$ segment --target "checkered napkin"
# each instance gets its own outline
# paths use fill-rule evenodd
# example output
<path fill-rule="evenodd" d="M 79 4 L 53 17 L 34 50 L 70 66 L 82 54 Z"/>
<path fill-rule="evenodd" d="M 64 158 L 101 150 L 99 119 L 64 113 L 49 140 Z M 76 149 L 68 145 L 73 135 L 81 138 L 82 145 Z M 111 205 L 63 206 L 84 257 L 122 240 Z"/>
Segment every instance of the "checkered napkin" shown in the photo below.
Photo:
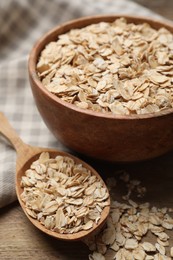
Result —
<path fill-rule="evenodd" d="M 4 113 L 9 120 L 16 131 L 25 143 L 37 146 L 54 147 L 61 150 L 68 150 L 61 143 L 57 141 L 45 126 L 38 112 L 33 99 L 29 84 L 27 68 L 27 62 L 28 54 L 37 39 L 50 29 L 63 22 L 76 18 L 89 15 L 105 13 L 110 14 L 135 14 L 145 16 L 155 16 L 152 12 L 128 0 L 77 0 L 73 1 L 69 0 L 30 0 L 26 1 L 16 0 L 1 0 L 0 3 L 0 111 Z M 4 140 L 0 134 L 0 208 L 16 200 L 14 179 L 15 175 L 15 167 L 16 153 L 9 143 Z"/>

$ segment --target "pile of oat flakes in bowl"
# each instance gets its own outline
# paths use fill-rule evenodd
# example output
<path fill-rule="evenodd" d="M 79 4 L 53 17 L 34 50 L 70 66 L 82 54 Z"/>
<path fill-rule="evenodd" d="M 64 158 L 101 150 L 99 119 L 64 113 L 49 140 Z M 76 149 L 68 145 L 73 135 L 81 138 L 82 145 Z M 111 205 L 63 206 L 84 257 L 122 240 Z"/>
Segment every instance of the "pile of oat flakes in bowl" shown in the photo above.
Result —
<path fill-rule="evenodd" d="M 53 41 L 46 45 L 40 55 L 37 65 L 38 76 L 46 89 L 63 100 L 84 109 L 101 112 L 110 112 L 114 114 L 130 115 L 133 114 L 144 114 L 162 111 L 173 107 L 173 34 L 165 28 L 155 29 L 146 23 L 136 24 L 127 22 L 125 18 L 120 18 L 111 23 L 103 22 L 89 25 L 80 29 L 73 29 L 66 33 L 58 36 L 57 41 Z"/>

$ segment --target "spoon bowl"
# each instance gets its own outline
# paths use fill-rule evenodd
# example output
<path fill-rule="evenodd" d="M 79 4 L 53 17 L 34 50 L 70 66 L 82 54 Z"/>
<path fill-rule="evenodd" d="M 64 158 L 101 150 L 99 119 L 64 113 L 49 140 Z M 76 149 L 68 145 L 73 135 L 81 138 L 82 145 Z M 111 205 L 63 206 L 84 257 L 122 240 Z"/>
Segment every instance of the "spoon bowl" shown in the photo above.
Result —
<path fill-rule="evenodd" d="M 21 196 L 23 189 L 20 184 L 21 182 L 22 176 L 24 176 L 27 169 L 29 169 L 32 163 L 37 160 L 42 152 L 49 152 L 51 158 L 55 158 L 58 155 L 67 156 L 73 159 L 75 163 L 81 164 L 100 180 L 102 181 L 103 185 L 107 188 L 105 184 L 99 174 L 89 165 L 83 161 L 76 157 L 72 155 L 65 152 L 60 151 L 53 149 L 37 147 L 31 146 L 24 143 L 20 138 L 15 131 L 11 126 L 6 118 L 3 113 L 0 112 L 0 133 L 9 140 L 15 149 L 17 153 L 16 168 L 16 191 L 18 200 L 24 212 L 33 225 L 43 232 L 49 235 L 58 239 L 70 241 L 82 240 L 87 237 L 95 234 L 102 228 L 105 223 L 109 213 L 110 209 L 110 196 L 108 199 L 108 206 L 104 207 L 99 222 L 94 224 L 92 228 L 88 230 L 84 230 L 71 234 L 62 234 L 48 229 L 44 226 L 37 220 L 33 218 L 27 213 L 25 205 L 21 198 Z"/>

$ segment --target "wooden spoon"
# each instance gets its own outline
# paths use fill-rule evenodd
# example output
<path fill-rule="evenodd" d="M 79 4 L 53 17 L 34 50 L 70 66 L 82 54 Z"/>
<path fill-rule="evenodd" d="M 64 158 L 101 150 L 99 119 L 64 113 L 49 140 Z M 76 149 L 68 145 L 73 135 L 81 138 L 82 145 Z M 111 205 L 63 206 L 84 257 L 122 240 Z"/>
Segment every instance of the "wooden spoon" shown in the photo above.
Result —
<path fill-rule="evenodd" d="M 31 146 L 24 143 L 19 137 L 15 131 L 11 126 L 6 118 L 3 113 L 0 112 L 0 131 L 11 143 L 15 149 L 17 153 L 16 170 L 16 191 L 19 202 L 24 212 L 30 221 L 39 229 L 45 233 L 56 238 L 64 240 L 70 240 L 72 241 L 77 240 L 81 240 L 92 234 L 97 233 L 103 226 L 106 220 L 110 210 L 110 206 L 106 206 L 102 211 L 101 218 L 98 224 L 94 224 L 93 228 L 86 231 L 80 231 L 76 233 L 70 234 L 61 234 L 47 229 L 38 221 L 34 219 L 27 214 L 25 206 L 20 196 L 24 189 L 20 186 L 21 178 L 25 173 L 26 170 L 29 169 L 32 162 L 38 159 L 39 155 L 44 151 L 48 151 L 51 157 L 53 158 L 59 155 L 71 157 L 76 163 L 80 163 L 86 168 L 90 170 L 92 174 L 97 176 L 101 180 L 100 175 L 89 165 L 78 158 L 67 153 L 52 149 L 36 147 Z M 106 187 L 105 183 L 103 182 L 105 186 Z M 109 200 L 110 203 L 110 197 Z"/>

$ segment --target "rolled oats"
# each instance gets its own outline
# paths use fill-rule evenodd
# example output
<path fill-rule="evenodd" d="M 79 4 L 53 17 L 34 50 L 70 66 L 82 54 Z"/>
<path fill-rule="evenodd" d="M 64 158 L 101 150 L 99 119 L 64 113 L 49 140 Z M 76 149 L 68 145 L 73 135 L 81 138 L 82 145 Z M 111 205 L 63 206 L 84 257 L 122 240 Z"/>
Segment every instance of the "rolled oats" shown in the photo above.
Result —
<path fill-rule="evenodd" d="M 171 257 L 173 257 L 173 247 L 171 247 L 170 252 Z"/>
<path fill-rule="evenodd" d="M 93 252 L 93 254 L 91 255 L 89 255 L 89 260 L 105 260 L 105 257 L 101 254 L 97 252 Z"/>
<path fill-rule="evenodd" d="M 172 225 L 173 223 L 173 218 L 168 213 L 173 210 L 165 207 L 163 208 L 151 207 L 148 202 L 142 203 L 136 203 L 131 198 L 132 194 L 134 198 L 134 193 L 138 193 L 135 196 L 139 197 L 141 187 L 141 182 L 138 180 L 131 180 L 130 175 L 125 172 L 119 172 L 120 176 L 120 180 L 124 182 L 128 190 L 128 196 L 122 196 L 126 203 L 116 201 L 112 197 L 111 204 L 111 208 L 105 229 L 92 239 L 87 240 L 85 241 L 88 245 L 91 251 L 97 251 L 103 255 L 105 259 L 132 260 L 153 260 L 151 259 L 160 260 L 170 260 L 173 255 L 173 249 L 170 244 L 170 235 L 173 231 Z M 115 185 L 119 182 L 111 177 L 107 179 L 107 184 L 111 194 L 114 196 Z M 152 233 L 152 239 L 150 238 Z M 146 188 L 144 187 L 146 193 Z"/>
<path fill-rule="evenodd" d="M 132 238 L 128 239 L 127 239 L 125 243 L 125 246 L 123 246 L 127 249 L 134 249 L 138 247 L 138 243 L 137 240 L 136 240 Z"/>
<path fill-rule="evenodd" d="M 31 217 L 39 221 L 48 229 L 60 233 L 75 233 L 81 230 L 88 230 L 93 227 L 94 223 L 98 224 L 104 207 L 109 205 L 108 199 L 109 195 L 101 180 L 100 180 L 87 169 L 83 165 L 75 163 L 73 159 L 65 156 L 58 156 L 54 158 L 50 158 L 49 153 L 45 152 L 40 155 L 39 159 L 33 162 L 30 168 L 25 172 L 25 176 L 22 176 L 21 183 L 23 190 L 21 197 L 25 205 L 27 214 Z"/>
<path fill-rule="evenodd" d="M 155 252 L 156 251 L 156 247 L 152 244 L 149 242 L 145 242 L 140 245 L 143 247 L 144 251 L 149 252 Z"/>
<path fill-rule="evenodd" d="M 173 34 L 165 28 L 155 29 L 146 23 L 139 24 L 127 23 L 126 18 L 120 18 L 111 23 L 101 22 L 96 24 L 92 24 L 80 29 L 73 29 L 66 33 L 58 36 L 57 41 L 50 42 L 42 51 L 37 64 L 38 75 L 43 84 L 46 89 L 65 101 L 73 104 L 83 109 L 87 109 L 100 112 L 110 112 L 114 114 L 126 114 L 124 115 L 153 113 L 173 107 Z"/>
<path fill-rule="evenodd" d="M 163 255 L 165 255 L 165 247 L 161 245 L 158 243 L 156 243 L 155 246 L 159 253 Z"/>

